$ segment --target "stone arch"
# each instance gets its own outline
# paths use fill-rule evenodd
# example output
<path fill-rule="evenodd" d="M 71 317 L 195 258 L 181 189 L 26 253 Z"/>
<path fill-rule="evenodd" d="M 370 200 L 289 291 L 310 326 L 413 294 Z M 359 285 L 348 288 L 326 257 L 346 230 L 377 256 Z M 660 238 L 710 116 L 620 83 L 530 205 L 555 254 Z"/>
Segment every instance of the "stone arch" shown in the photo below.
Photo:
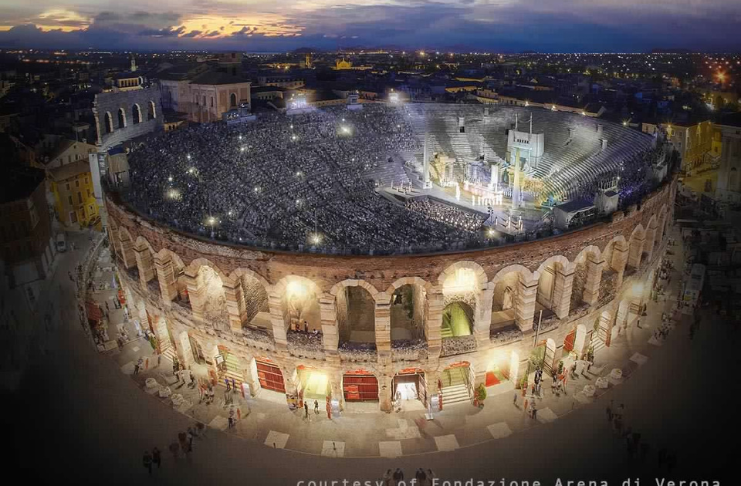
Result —
<path fill-rule="evenodd" d="M 602 253 L 597 246 L 591 245 L 584 248 L 576 257 L 573 262 L 574 268 L 574 276 L 572 284 L 571 303 L 571 309 L 575 309 L 583 303 L 589 304 L 593 303 L 593 299 L 585 297 L 585 289 L 588 288 L 590 292 L 596 291 L 595 301 L 598 296 L 599 288 L 594 289 L 593 285 L 598 285 L 601 279 L 602 265 L 596 266 L 591 262 L 602 262 Z"/>
<path fill-rule="evenodd" d="M 206 266 L 210 267 L 213 271 L 217 273 L 220 278 L 224 281 L 228 281 L 228 276 L 216 265 L 209 260 L 205 258 L 198 258 L 193 260 L 189 263 L 185 269 L 185 271 L 188 275 L 195 276 L 202 266 Z"/>
<path fill-rule="evenodd" d="M 119 107 L 117 116 L 118 118 L 118 127 L 119 129 L 124 128 L 127 126 L 126 121 L 126 114 L 124 108 L 120 108 Z"/>
<path fill-rule="evenodd" d="M 561 255 L 554 255 L 547 259 L 539 266 L 537 271 L 538 277 L 535 311 L 544 310 L 544 315 L 552 313 L 555 314 L 560 318 L 567 317 L 570 306 L 572 286 L 574 270 L 574 265 L 565 257 Z"/>
<path fill-rule="evenodd" d="M 156 106 L 154 102 L 155 101 L 150 100 L 147 104 L 148 109 L 148 113 L 147 116 L 148 120 L 156 119 L 157 115 L 156 110 Z"/>
<path fill-rule="evenodd" d="M 154 258 L 155 253 L 150 244 L 144 237 L 140 236 L 135 240 L 134 248 L 137 268 L 140 280 L 143 285 L 156 277 Z"/>
<path fill-rule="evenodd" d="M 656 214 L 652 214 L 648 222 L 646 232 L 646 237 L 645 242 L 643 246 L 643 252 L 647 254 L 649 258 L 653 255 L 653 251 L 655 247 L 657 229 L 658 227 L 658 222 Z"/>
<path fill-rule="evenodd" d="M 231 93 L 230 96 L 230 108 L 235 108 L 237 105 L 236 93 Z"/>
<path fill-rule="evenodd" d="M 522 265 L 517 264 L 506 267 L 498 271 L 488 285 L 492 295 L 491 314 L 488 318 L 490 322 L 490 333 L 494 333 L 508 328 L 514 325 L 523 330 L 529 330 L 532 326 L 534 307 L 534 294 L 537 288 L 538 272 L 532 272 Z M 487 315 L 481 318 L 487 319 Z"/>
<path fill-rule="evenodd" d="M 121 258 L 122 258 L 126 269 L 131 269 L 136 267 L 136 262 L 134 250 L 134 241 L 126 227 L 121 226 L 119 230 L 119 243 Z"/>
<path fill-rule="evenodd" d="M 233 294 L 226 297 L 232 301 L 236 301 L 240 323 L 263 328 L 271 328 L 270 320 L 269 301 L 269 294 L 271 290 L 271 286 L 267 280 L 259 274 L 248 268 L 241 267 L 234 270 L 229 276 L 228 280 L 224 283 L 233 290 Z"/>
<path fill-rule="evenodd" d="M 166 248 L 163 248 L 156 253 L 155 252 L 155 257 L 160 260 L 165 262 L 169 257 L 177 269 L 184 270 L 186 267 L 181 259 L 178 254 Z"/>
<path fill-rule="evenodd" d="M 156 254 L 148 240 L 142 236 L 138 236 L 135 242 L 135 247 L 136 249 L 141 250 L 145 249 L 149 250 L 152 256 Z"/>
<path fill-rule="evenodd" d="M 305 322 L 311 330 L 322 330 L 321 321 L 321 313 L 319 300 L 322 296 L 321 288 L 311 279 L 295 275 L 289 275 L 278 281 L 273 288 L 272 295 L 276 297 L 279 303 L 277 311 L 281 316 L 286 330 Z"/>
<path fill-rule="evenodd" d="M 640 266 L 644 247 L 646 240 L 646 230 L 640 222 L 633 230 L 629 239 L 628 259 L 627 264 L 628 266 L 636 269 Z"/>
<path fill-rule="evenodd" d="M 363 280 L 347 279 L 334 285 L 328 294 L 333 298 L 337 321 L 339 340 L 341 344 L 346 342 L 363 343 L 374 343 L 376 339 L 376 325 L 375 321 L 377 297 L 381 294 L 375 287 Z"/>
<path fill-rule="evenodd" d="M 184 273 L 186 268 L 181 258 L 174 252 L 164 247 L 154 255 L 155 266 L 157 270 L 157 277 L 159 281 L 161 293 L 164 300 L 169 301 L 178 298 L 185 300 L 188 294 L 186 277 Z"/>
<path fill-rule="evenodd" d="M 661 244 L 664 238 L 666 230 L 666 226 L 667 216 L 668 212 L 666 204 L 663 204 L 659 211 L 659 224 L 656 232 L 655 239 L 655 247 L 658 248 Z"/>
<path fill-rule="evenodd" d="M 430 283 L 418 277 L 405 277 L 397 280 L 388 287 L 386 294 L 390 296 L 390 308 L 389 312 L 390 326 L 390 341 L 411 341 L 422 339 L 425 334 L 425 325 L 429 311 L 428 297 L 433 288 Z"/>
<path fill-rule="evenodd" d="M 133 124 L 137 124 L 141 123 L 142 119 L 142 114 L 141 109 L 138 103 L 134 103 L 132 106 L 132 122 Z"/>
<path fill-rule="evenodd" d="M 230 329 L 224 285 L 226 278 L 222 271 L 215 265 L 206 259 L 200 258 L 192 261 L 185 272 L 189 297 L 193 314 L 213 325 L 214 329 L 226 331 Z"/>
<path fill-rule="evenodd" d="M 449 266 L 442 272 L 438 278 L 438 284 L 444 289 L 444 285 L 451 277 L 455 277 L 459 270 L 463 269 L 472 271 L 475 277 L 476 286 L 480 290 L 484 288 L 488 280 L 486 273 L 482 266 L 473 261 L 459 261 Z"/>
<path fill-rule="evenodd" d="M 112 116 L 110 112 L 106 112 L 104 116 L 104 120 L 105 132 L 106 134 L 110 134 L 113 133 L 114 129 Z"/>
<path fill-rule="evenodd" d="M 441 334 L 441 338 L 465 336 L 473 334 L 474 319 L 474 308 L 469 304 L 462 300 L 454 300 L 447 304 L 443 311 L 443 316 Z"/>
<path fill-rule="evenodd" d="M 623 235 L 617 235 L 606 245 L 602 252 L 602 254 L 606 263 L 605 271 L 617 273 L 621 272 L 624 268 L 625 262 L 624 258 L 626 257 L 629 246 L 627 241 Z"/>

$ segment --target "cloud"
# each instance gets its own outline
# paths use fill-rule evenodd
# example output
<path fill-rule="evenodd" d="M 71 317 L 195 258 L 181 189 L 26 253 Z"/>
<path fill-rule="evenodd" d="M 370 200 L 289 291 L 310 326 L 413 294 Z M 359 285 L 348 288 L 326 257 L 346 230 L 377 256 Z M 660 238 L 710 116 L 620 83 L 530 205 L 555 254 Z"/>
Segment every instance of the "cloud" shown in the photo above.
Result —
<path fill-rule="evenodd" d="M 139 35 L 143 36 L 158 37 L 176 37 L 184 33 L 185 29 L 184 25 L 177 28 L 170 27 L 159 29 L 145 29 L 139 32 Z"/>
<path fill-rule="evenodd" d="M 202 31 L 198 30 L 193 30 L 181 36 L 184 38 L 191 38 L 199 36 L 202 34 Z"/>

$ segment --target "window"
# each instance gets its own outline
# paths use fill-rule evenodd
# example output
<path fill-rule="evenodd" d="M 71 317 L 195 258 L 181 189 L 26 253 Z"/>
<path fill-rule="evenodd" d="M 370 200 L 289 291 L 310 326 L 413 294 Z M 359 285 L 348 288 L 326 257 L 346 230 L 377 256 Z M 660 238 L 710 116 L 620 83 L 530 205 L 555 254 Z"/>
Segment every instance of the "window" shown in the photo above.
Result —
<path fill-rule="evenodd" d="M 105 121 L 105 134 L 109 134 L 113 132 L 113 124 L 111 115 L 108 111 L 107 113 L 106 111 L 104 123 Z"/>
<path fill-rule="evenodd" d="M 87 196 L 88 198 L 91 197 L 91 193 L 90 189 L 87 189 Z"/>
<path fill-rule="evenodd" d="M 138 104 L 134 104 L 132 108 L 132 118 L 133 124 L 137 124 L 141 122 L 141 113 Z"/>
<path fill-rule="evenodd" d="M 79 188 L 79 180 L 75 180 L 75 187 Z"/>
<path fill-rule="evenodd" d="M 70 189 L 70 185 L 68 182 L 66 185 L 66 190 L 69 191 Z"/>
<path fill-rule="evenodd" d="M 236 107 L 237 102 L 236 98 L 236 94 L 232 93 L 230 95 L 230 107 Z"/>
<path fill-rule="evenodd" d="M 125 113 L 123 108 L 118 109 L 118 124 L 119 128 L 125 128 L 126 126 L 126 120 Z"/>
<path fill-rule="evenodd" d="M 76 193 L 78 194 L 78 203 L 81 204 L 82 204 L 82 196 L 81 192 Z"/>
<path fill-rule="evenodd" d="M 72 205 L 73 204 L 73 200 L 71 195 L 68 196 L 68 201 L 69 205 Z"/>

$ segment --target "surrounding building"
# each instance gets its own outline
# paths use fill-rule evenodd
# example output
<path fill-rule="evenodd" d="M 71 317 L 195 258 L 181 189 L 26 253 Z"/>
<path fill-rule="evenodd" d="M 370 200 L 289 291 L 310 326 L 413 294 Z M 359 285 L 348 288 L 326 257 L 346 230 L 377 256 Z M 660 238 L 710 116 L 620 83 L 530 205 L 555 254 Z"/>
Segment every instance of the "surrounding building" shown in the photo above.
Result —
<path fill-rule="evenodd" d="M 93 183 L 88 158 L 49 171 L 51 185 L 50 189 L 54 197 L 54 205 L 57 217 L 62 224 L 69 227 L 75 225 L 85 227 L 99 223 L 99 214 L 93 191 Z"/>
<path fill-rule="evenodd" d="M 62 136 L 51 134 L 46 134 L 34 148 L 35 154 L 35 167 L 49 170 L 61 167 L 82 160 L 87 161 L 89 154 L 96 152 L 96 146 L 88 143 L 70 140 Z"/>
<path fill-rule="evenodd" d="M 715 192 L 717 198 L 723 201 L 741 202 L 741 114 L 736 114 L 724 118 L 716 125 L 716 129 L 721 133 L 721 143 L 720 164 L 718 172 L 717 186 Z"/>
<path fill-rule="evenodd" d="M 161 104 L 161 93 L 159 87 L 154 86 L 124 91 L 112 91 L 100 93 L 95 96 L 93 111 L 97 136 L 96 146 L 98 152 L 102 153 L 128 140 L 162 129 L 164 122 Z"/>
<path fill-rule="evenodd" d="M 29 167 L 12 167 L 5 170 L 0 183 L 0 256 L 4 263 L 5 273 L 12 287 L 45 278 L 52 271 L 56 252 L 52 235 L 51 221 L 46 200 L 45 171 Z"/>

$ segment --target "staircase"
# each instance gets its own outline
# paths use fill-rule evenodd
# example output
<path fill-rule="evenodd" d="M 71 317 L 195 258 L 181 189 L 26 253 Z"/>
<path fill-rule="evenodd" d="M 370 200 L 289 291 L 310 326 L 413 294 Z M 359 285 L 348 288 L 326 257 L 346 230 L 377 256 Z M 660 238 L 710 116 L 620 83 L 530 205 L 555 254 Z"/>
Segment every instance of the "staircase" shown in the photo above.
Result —
<path fill-rule="evenodd" d="M 242 390 L 243 377 L 242 372 L 238 358 L 230 352 L 225 355 L 226 372 L 220 374 L 218 386 L 226 388 L 226 385 L 223 379 L 228 378 L 230 382 L 233 380 L 238 390 Z"/>
<path fill-rule="evenodd" d="M 449 326 L 443 326 L 441 329 L 441 338 L 449 338 L 454 337 L 453 335 L 452 328 Z"/>
<path fill-rule="evenodd" d="M 470 395 L 468 381 L 466 376 L 467 368 L 460 367 L 451 369 L 444 372 L 441 379 L 442 383 L 441 393 L 443 398 L 443 407 L 457 403 L 470 402 Z"/>
<path fill-rule="evenodd" d="M 177 359 L 177 352 L 172 344 L 168 339 L 168 341 L 160 343 L 160 351 L 163 357 L 170 360 L 171 363 Z"/>
<path fill-rule="evenodd" d="M 592 346 L 595 356 L 597 355 L 598 351 L 606 347 L 604 341 L 597 335 L 600 333 L 595 332 L 592 336 L 591 346 Z"/>

